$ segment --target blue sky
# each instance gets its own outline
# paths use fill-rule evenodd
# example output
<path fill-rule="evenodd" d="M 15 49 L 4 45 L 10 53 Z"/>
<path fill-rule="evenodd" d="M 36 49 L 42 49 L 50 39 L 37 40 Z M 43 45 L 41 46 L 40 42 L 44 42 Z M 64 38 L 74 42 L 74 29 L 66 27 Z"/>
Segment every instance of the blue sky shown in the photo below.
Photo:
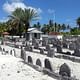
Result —
<path fill-rule="evenodd" d="M 35 23 L 39 21 L 41 24 L 48 23 L 49 19 L 53 19 L 51 20 L 58 22 L 56 23 L 60 23 L 63 24 L 61 23 L 69 24 L 73 26 L 77 25 L 75 23 L 78 16 L 79 18 L 80 14 L 80 0 L 0 0 L 0 21 L 4 21 L 6 20 L 8 15 L 12 13 L 10 12 L 15 9 L 17 6 L 23 8 L 28 7 L 37 9 L 38 13 L 39 13 L 40 19 L 34 22 Z"/>

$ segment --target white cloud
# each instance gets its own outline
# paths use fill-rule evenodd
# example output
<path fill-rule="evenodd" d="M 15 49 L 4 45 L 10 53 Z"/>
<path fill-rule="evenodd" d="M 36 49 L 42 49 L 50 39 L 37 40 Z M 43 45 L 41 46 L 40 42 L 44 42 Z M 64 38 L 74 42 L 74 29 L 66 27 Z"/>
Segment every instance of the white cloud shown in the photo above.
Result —
<path fill-rule="evenodd" d="M 22 9 L 26 8 L 26 5 L 24 3 L 20 2 L 14 2 L 10 4 L 7 2 L 3 5 L 3 9 L 7 12 L 10 13 L 16 9 L 17 8 L 22 8 Z"/>
<path fill-rule="evenodd" d="M 48 9 L 48 13 L 52 14 L 56 12 L 55 11 L 54 9 Z"/>
<path fill-rule="evenodd" d="M 41 8 L 39 8 L 37 9 L 38 13 L 42 13 L 42 12 Z"/>
<path fill-rule="evenodd" d="M 26 6 L 23 2 L 20 2 L 23 0 L 13 0 L 16 1 L 20 1 L 18 2 L 12 2 L 11 4 L 7 2 L 5 3 L 4 3 L 3 7 L 4 11 L 8 12 L 6 13 L 11 13 L 13 11 L 17 8 L 19 8 L 26 9 L 24 8 L 28 9 L 31 8 L 29 9 L 34 9 L 37 13 L 38 11 L 38 14 L 42 13 L 42 10 L 39 8 L 35 8 L 30 6 Z"/>

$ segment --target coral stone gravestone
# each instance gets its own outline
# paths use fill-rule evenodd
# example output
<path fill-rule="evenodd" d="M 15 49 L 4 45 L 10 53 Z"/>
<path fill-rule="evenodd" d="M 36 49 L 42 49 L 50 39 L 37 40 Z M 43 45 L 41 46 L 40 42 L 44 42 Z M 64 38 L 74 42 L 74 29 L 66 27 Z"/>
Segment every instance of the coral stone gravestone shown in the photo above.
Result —
<path fill-rule="evenodd" d="M 62 53 L 62 49 L 61 46 L 57 46 L 57 51 L 58 53 Z"/>
<path fill-rule="evenodd" d="M 44 49 L 40 48 L 40 54 L 44 54 Z"/>
<path fill-rule="evenodd" d="M 59 72 L 60 75 L 64 76 L 71 77 L 71 71 L 69 67 L 65 62 L 63 65 L 61 65 Z"/>
<path fill-rule="evenodd" d="M 47 56 L 49 57 L 53 57 L 54 55 L 54 49 L 49 49 L 48 52 Z"/>

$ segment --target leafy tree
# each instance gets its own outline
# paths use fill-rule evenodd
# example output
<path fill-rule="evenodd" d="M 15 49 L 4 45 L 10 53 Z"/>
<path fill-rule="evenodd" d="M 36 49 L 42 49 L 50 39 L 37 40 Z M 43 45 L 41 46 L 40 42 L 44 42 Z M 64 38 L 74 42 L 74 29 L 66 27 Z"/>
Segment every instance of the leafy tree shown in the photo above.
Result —
<path fill-rule="evenodd" d="M 70 32 L 72 36 L 73 35 L 80 35 L 80 29 L 78 29 L 75 27 L 73 28 L 72 28 Z"/>

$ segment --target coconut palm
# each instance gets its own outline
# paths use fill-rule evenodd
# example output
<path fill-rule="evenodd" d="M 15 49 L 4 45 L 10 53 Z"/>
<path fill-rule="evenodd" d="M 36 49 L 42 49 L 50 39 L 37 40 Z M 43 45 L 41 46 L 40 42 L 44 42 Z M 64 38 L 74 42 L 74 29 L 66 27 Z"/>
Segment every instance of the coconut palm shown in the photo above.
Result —
<path fill-rule="evenodd" d="M 64 33 L 64 30 L 66 30 L 66 25 L 64 24 L 62 24 L 62 29 Z"/>
<path fill-rule="evenodd" d="M 77 25 L 79 25 L 79 30 L 80 28 L 80 17 L 78 17 L 76 21 Z"/>
<path fill-rule="evenodd" d="M 22 30 L 22 26 L 24 26 L 26 30 L 25 29 L 26 34 L 29 27 L 30 27 L 30 23 L 31 21 L 36 19 L 38 17 L 37 12 L 33 9 L 24 9 L 24 10 L 20 8 L 17 8 L 13 13 L 12 11 L 12 15 L 8 16 L 11 18 L 13 25 L 16 25 L 16 28 L 20 31 L 18 31 L 20 36 L 21 36 Z"/>
<path fill-rule="evenodd" d="M 33 9 L 24 9 L 23 14 L 22 21 L 25 27 L 26 31 L 25 31 L 27 34 L 27 31 L 30 26 L 30 22 L 34 20 L 37 20 L 38 19 L 38 15 L 37 11 L 36 11 Z"/>
<path fill-rule="evenodd" d="M 15 11 L 14 10 L 10 16 L 9 14 L 10 19 L 9 20 L 11 24 L 11 28 L 13 29 L 17 29 L 20 37 L 21 37 L 22 32 L 21 29 L 22 24 L 21 26 L 22 22 L 23 10 L 21 8 L 17 8 Z"/>

